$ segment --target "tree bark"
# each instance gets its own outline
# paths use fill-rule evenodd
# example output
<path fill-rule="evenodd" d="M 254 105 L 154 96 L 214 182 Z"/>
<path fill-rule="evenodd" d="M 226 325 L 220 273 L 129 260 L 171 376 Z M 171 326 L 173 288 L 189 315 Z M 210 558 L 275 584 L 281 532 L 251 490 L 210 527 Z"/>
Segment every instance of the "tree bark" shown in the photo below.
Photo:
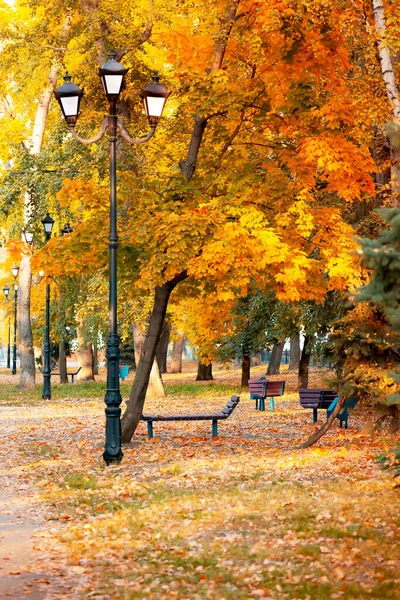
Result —
<path fill-rule="evenodd" d="M 165 320 L 164 322 L 161 334 L 160 339 L 158 343 L 156 354 L 157 364 L 161 375 L 167 372 L 167 357 L 170 337 L 171 327 Z"/>
<path fill-rule="evenodd" d="M 300 334 L 298 333 L 290 338 L 290 354 L 289 371 L 298 371 L 300 360 Z"/>
<path fill-rule="evenodd" d="M 67 369 L 66 350 L 66 342 L 64 341 L 60 341 L 59 344 L 59 351 L 58 368 L 60 376 L 60 383 L 68 383 Z"/>
<path fill-rule="evenodd" d="M 94 381 L 94 364 L 93 349 L 92 344 L 87 342 L 84 335 L 82 325 L 81 323 L 78 323 L 77 331 L 78 347 L 78 363 L 81 369 L 77 376 L 77 381 Z"/>
<path fill-rule="evenodd" d="M 170 366 L 169 371 L 171 373 L 182 373 L 182 359 L 185 336 L 184 334 L 179 334 L 179 337 L 173 343 Z"/>
<path fill-rule="evenodd" d="M 161 286 L 156 286 L 153 308 L 150 316 L 148 328 L 141 353 L 140 360 L 137 364 L 137 368 L 135 378 L 131 390 L 128 404 L 121 422 L 122 432 L 122 442 L 126 443 L 130 441 L 140 420 L 142 413 L 151 370 L 155 357 L 158 340 L 161 333 L 163 321 L 164 321 L 168 303 L 171 292 L 179 283 L 188 277 L 187 271 L 183 271 L 172 279 L 166 282 Z"/>
<path fill-rule="evenodd" d="M 24 255 L 20 263 L 17 303 L 18 312 L 17 317 L 17 332 L 20 362 L 20 372 L 19 389 L 29 389 L 35 387 L 35 365 L 33 340 L 30 317 L 30 294 L 32 282 L 32 276 L 30 264 L 30 255 Z"/>
<path fill-rule="evenodd" d="M 150 373 L 146 395 L 146 399 L 152 398 L 153 399 L 165 398 L 166 394 L 163 385 L 158 365 L 156 358 L 155 357 Z M 135 361 L 137 365 L 139 363 L 146 335 L 142 327 L 134 322 L 133 327 Z"/>
<path fill-rule="evenodd" d="M 273 375 L 280 374 L 280 364 L 284 347 L 285 341 L 273 345 L 272 351 L 267 371 L 267 375 Z"/>
<path fill-rule="evenodd" d="M 309 366 L 311 354 L 311 346 L 312 336 L 306 335 L 304 339 L 304 343 L 302 351 L 299 365 L 298 378 L 298 383 L 297 388 L 307 388 L 308 386 Z"/>
<path fill-rule="evenodd" d="M 241 378 L 241 386 L 244 387 L 248 387 L 248 382 L 250 378 L 250 367 L 251 363 L 250 356 L 242 354 L 242 362 L 241 367 L 242 365 Z"/>
<path fill-rule="evenodd" d="M 251 366 L 257 366 L 261 365 L 261 353 L 257 353 L 251 357 Z"/>
<path fill-rule="evenodd" d="M 196 381 L 206 381 L 213 380 L 212 369 L 212 363 L 208 364 L 202 363 L 200 360 L 198 364 L 198 369 L 196 379 Z"/>

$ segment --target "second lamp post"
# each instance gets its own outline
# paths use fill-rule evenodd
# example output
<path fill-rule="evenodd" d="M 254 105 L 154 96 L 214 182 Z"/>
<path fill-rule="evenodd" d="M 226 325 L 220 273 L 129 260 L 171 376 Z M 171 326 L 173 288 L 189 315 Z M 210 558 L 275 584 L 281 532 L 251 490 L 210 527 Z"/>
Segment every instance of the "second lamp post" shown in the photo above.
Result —
<path fill-rule="evenodd" d="M 99 133 L 91 139 L 81 138 L 74 129 L 78 116 L 80 102 L 83 92 L 77 85 L 71 82 L 71 78 L 67 73 L 64 79 L 65 83 L 56 90 L 54 94 L 59 103 L 65 119 L 74 138 L 84 144 L 91 144 L 101 139 L 107 129 L 109 130 L 110 148 L 110 201 L 109 256 L 109 332 L 106 351 L 107 365 L 107 388 L 105 397 L 106 429 L 105 449 L 103 457 L 107 465 L 120 462 L 123 455 L 121 448 L 121 412 L 120 405 L 122 400 L 119 382 L 119 363 L 120 351 L 117 327 L 117 250 L 118 244 L 117 227 L 116 158 L 117 128 L 125 140 L 132 145 L 146 142 L 153 136 L 166 101 L 170 93 L 159 81 L 158 73 L 154 75 L 152 83 L 139 93 L 144 102 L 145 110 L 150 126 L 150 132 L 142 138 L 134 139 L 130 137 L 116 113 L 116 105 L 123 86 L 123 80 L 128 70 L 116 61 L 116 55 L 111 53 L 108 60 L 99 70 L 100 79 L 109 104 L 109 116 L 103 120 Z"/>
<path fill-rule="evenodd" d="M 12 371 L 13 376 L 16 374 L 17 352 L 16 338 L 17 330 L 17 311 L 18 289 L 18 285 L 16 281 L 18 274 L 19 270 L 19 266 L 14 265 L 11 270 L 15 281 L 14 286 L 14 329 L 13 352 Z M 8 286 L 6 286 L 2 289 L 7 300 L 9 299 L 9 292 L 10 290 Z"/>
<path fill-rule="evenodd" d="M 43 353 L 43 393 L 42 395 L 43 399 L 51 399 L 51 356 L 50 333 L 50 284 L 47 278 L 46 289 L 46 299 L 45 322 L 45 329 Z M 48 213 L 42 221 L 43 226 L 46 238 L 46 242 L 50 239 L 54 221 Z"/>

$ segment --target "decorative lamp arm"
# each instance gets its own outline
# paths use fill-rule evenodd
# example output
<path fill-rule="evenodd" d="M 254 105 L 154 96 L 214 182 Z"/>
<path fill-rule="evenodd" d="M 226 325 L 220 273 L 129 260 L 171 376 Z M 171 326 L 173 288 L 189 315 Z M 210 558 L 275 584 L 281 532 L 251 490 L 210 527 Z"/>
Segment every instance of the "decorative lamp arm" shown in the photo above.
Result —
<path fill-rule="evenodd" d="M 141 138 L 137 138 L 135 139 L 131 137 L 124 127 L 122 122 L 118 117 L 117 122 L 117 126 L 119 129 L 123 138 L 131 145 L 141 144 L 146 142 L 153 137 L 155 133 L 156 125 L 151 125 L 151 131 L 145 136 Z"/>
<path fill-rule="evenodd" d="M 103 136 L 108 127 L 108 119 L 107 117 L 103 119 L 99 132 L 93 138 L 89 139 L 87 139 L 80 137 L 73 127 L 70 126 L 70 130 L 72 135 L 75 139 L 81 143 L 86 145 L 90 145 L 100 140 Z"/>

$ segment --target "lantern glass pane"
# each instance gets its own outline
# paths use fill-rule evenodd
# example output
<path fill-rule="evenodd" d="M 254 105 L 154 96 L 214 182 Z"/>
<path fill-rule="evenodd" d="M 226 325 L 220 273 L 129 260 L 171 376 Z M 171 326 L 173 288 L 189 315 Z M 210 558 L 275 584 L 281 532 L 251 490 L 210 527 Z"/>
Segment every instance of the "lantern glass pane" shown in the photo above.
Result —
<path fill-rule="evenodd" d="M 66 97 L 60 98 L 62 105 L 63 110 L 66 117 L 71 116 L 77 116 L 78 112 L 78 108 L 79 98 L 78 96 L 69 96 L 71 97 Z"/>
<path fill-rule="evenodd" d="M 13 277 L 16 278 L 18 274 L 19 270 L 19 268 L 18 267 L 14 267 L 11 269 Z"/>
<path fill-rule="evenodd" d="M 152 117 L 160 117 L 163 111 L 164 106 L 166 99 L 163 97 L 153 97 L 149 96 L 146 98 L 147 102 L 147 116 Z"/>
<path fill-rule="evenodd" d="M 119 95 L 122 85 L 123 75 L 104 75 L 104 82 L 106 89 L 106 93 L 109 95 Z"/>

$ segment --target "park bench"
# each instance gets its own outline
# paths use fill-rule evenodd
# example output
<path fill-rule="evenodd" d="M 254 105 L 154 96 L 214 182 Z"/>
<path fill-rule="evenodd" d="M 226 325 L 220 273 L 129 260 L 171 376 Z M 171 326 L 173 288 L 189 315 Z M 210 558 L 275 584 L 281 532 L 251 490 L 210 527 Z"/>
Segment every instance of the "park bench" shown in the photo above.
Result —
<path fill-rule="evenodd" d="M 67 372 L 67 376 L 70 377 L 71 377 L 71 383 L 74 384 L 74 377 L 80 372 L 81 368 L 80 366 L 76 371 L 72 372 Z M 51 371 L 50 376 L 55 375 L 59 376 L 60 374 L 59 372 Z M 42 374 L 43 376 L 43 369 L 40 367 L 38 367 L 38 369 Z"/>
<path fill-rule="evenodd" d="M 348 427 L 349 411 L 352 411 L 355 407 L 359 399 L 346 399 L 341 409 L 336 417 L 340 420 L 340 427 L 342 427 L 344 422 L 346 430 Z M 327 420 L 337 404 L 339 400 L 339 396 L 336 396 L 327 409 Z"/>
<path fill-rule="evenodd" d="M 337 392 L 332 390 L 316 389 L 299 388 L 300 403 L 303 408 L 312 409 L 313 413 L 313 423 L 317 422 L 317 411 L 320 409 L 328 409 L 333 400 L 337 397 Z"/>
<path fill-rule="evenodd" d="M 158 421 L 189 421 L 212 420 L 212 437 L 216 437 L 218 434 L 218 421 L 226 419 L 230 416 L 240 401 L 240 397 L 233 395 L 226 405 L 221 411 L 220 413 L 199 415 L 142 415 L 141 420 L 146 421 L 147 425 L 148 437 L 153 439 L 153 422 Z"/>
<path fill-rule="evenodd" d="M 256 380 L 251 379 L 248 381 L 250 393 L 250 398 L 256 400 L 256 410 L 265 411 L 265 399 L 269 397 L 270 403 L 270 411 L 274 412 L 274 397 L 281 396 L 284 394 L 285 381 L 272 381 L 263 378 Z"/>

